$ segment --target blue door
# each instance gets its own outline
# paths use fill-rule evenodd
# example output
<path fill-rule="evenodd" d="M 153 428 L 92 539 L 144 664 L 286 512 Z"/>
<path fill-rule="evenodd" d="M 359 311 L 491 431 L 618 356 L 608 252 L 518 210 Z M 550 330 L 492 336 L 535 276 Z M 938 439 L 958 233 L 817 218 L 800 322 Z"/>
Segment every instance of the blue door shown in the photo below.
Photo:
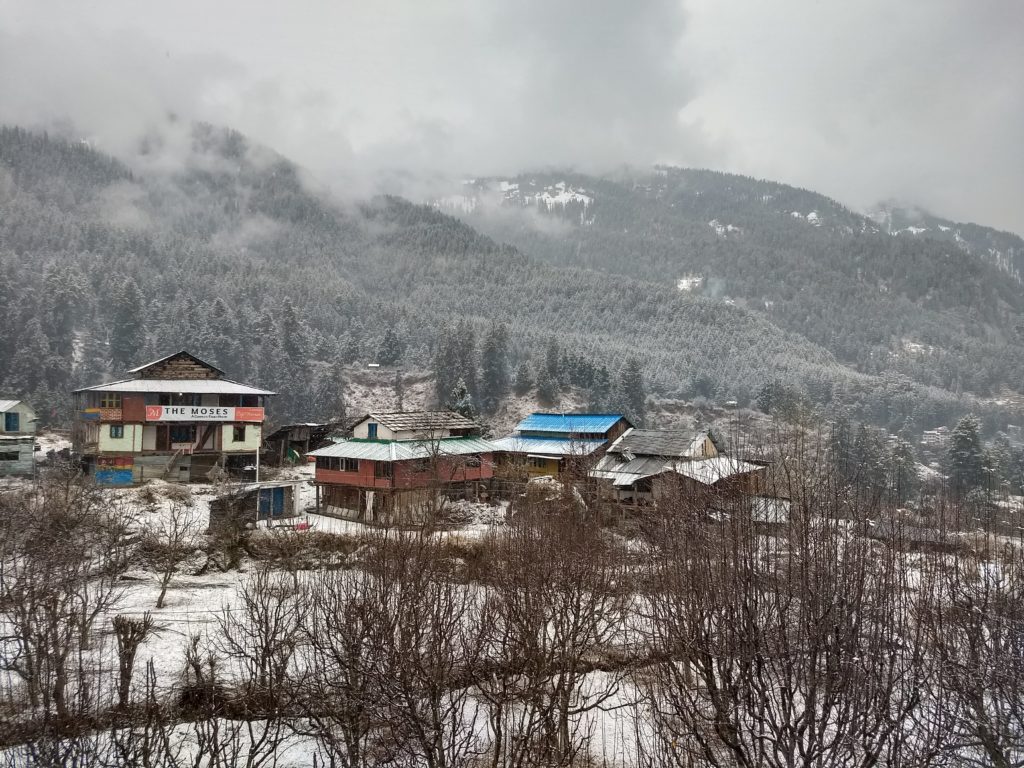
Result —
<path fill-rule="evenodd" d="M 280 517 L 284 515 L 285 497 L 285 487 L 278 487 L 276 488 L 264 488 L 259 490 L 258 507 L 258 518 L 275 517 Z"/>
<path fill-rule="evenodd" d="M 9 412 L 4 414 L 5 418 L 5 431 L 10 432 L 18 432 L 20 427 L 20 422 L 19 413 L 15 412 Z"/>

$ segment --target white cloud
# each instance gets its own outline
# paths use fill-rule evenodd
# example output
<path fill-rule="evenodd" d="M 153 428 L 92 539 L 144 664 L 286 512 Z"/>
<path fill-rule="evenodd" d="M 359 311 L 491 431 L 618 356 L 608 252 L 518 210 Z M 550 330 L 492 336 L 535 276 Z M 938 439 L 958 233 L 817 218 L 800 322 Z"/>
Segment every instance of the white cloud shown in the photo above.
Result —
<path fill-rule="evenodd" d="M 0 121 L 47 127 L 68 119 L 103 148 L 124 155 L 147 129 L 166 128 L 167 113 L 233 127 L 299 161 L 339 192 L 364 193 L 383 180 L 406 185 L 411 178 L 507 173 L 559 164 L 597 172 L 630 163 L 672 162 L 738 171 L 804 185 L 859 206 L 896 195 L 947 215 L 1024 231 L 1024 92 L 1023 5 L 1014 0 L 970 4 L 947 0 L 927 4 L 851 3 L 684 0 L 479 3 L 468 0 L 349 2 L 229 0 L 164 3 L 0 0 Z"/>

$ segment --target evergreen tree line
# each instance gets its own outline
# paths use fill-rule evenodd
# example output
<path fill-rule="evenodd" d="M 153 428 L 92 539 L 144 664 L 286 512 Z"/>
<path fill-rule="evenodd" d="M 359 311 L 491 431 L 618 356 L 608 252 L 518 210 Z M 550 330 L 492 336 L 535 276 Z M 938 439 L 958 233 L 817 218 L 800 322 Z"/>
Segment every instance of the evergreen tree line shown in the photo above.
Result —
<path fill-rule="evenodd" d="M 437 399 L 487 414 L 509 392 L 536 392 L 552 408 L 571 387 L 585 393 L 589 407 L 640 414 L 645 394 L 753 403 L 766 383 L 778 380 L 818 407 L 842 406 L 856 419 L 910 433 L 952 422 L 969 409 L 981 415 L 988 430 L 1009 421 L 1008 407 L 924 385 L 906 376 L 856 374 L 823 349 L 739 306 L 681 295 L 674 286 L 581 268 L 545 264 L 432 209 L 387 197 L 357 206 L 339 207 L 305 188 L 295 167 L 281 158 L 250 159 L 254 149 L 232 132 L 197 131 L 193 145 L 198 159 L 172 174 L 146 176 L 86 147 L 13 129 L 0 129 L 0 271 L 0 303 L 6 319 L 0 331 L 0 390 L 32 400 L 49 423 L 67 422 L 69 389 L 124 375 L 125 369 L 183 348 L 210 359 L 232 376 L 282 393 L 271 405 L 276 421 L 330 418 L 338 413 L 342 366 L 370 362 L 438 371 L 438 360 L 447 360 Z M 466 397 L 450 397 L 461 378 Z"/>

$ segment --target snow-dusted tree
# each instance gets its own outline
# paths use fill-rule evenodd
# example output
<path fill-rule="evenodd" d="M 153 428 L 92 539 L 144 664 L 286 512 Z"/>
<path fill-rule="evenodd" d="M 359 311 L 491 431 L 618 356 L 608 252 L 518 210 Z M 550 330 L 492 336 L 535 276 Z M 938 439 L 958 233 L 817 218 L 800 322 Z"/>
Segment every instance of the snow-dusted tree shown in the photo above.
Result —
<path fill-rule="evenodd" d="M 969 415 L 960 419 L 950 436 L 950 442 L 946 459 L 950 485 L 955 494 L 964 495 L 975 489 L 984 487 L 987 481 L 986 472 L 986 456 L 980 433 L 980 423 L 976 416 Z"/>
<path fill-rule="evenodd" d="M 139 361 L 139 356 L 145 343 L 146 320 L 143 295 L 134 278 L 128 278 L 116 289 L 112 298 L 112 311 L 110 341 L 110 356 L 116 368 L 126 368 Z"/>
<path fill-rule="evenodd" d="M 642 369 L 639 359 L 631 357 L 622 366 L 615 381 L 612 394 L 612 400 L 614 407 L 631 421 L 635 425 L 640 426 L 644 424 L 646 408 L 646 390 L 644 382 Z"/>
<path fill-rule="evenodd" d="M 528 393 L 534 387 L 534 380 L 532 370 L 528 361 L 524 359 L 519 364 L 516 369 L 513 386 L 514 393 L 518 396 L 522 396 Z"/>
<path fill-rule="evenodd" d="M 468 418 L 475 418 L 477 414 L 473 399 L 468 387 L 463 379 L 459 379 L 454 386 L 449 396 L 448 401 L 449 407 L 456 412 Z"/>
<path fill-rule="evenodd" d="M 379 346 L 377 358 L 378 362 L 384 365 L 393 365 L 399 362 L 404 354 L 406 345 L 404 339 L 396 332 L 394 328 L 390 327 L 386 329 Z"/>
<path fill-rule="evenodd" d="M 507 394 L 509 387 L 509 377 L 507 357 L 508 353 L 508 330 L 504 325 L 496 324 L 491 326 L 483 340 L 481 356 L 481 370 L 480 393 L 482 410 L 487 413 L 495 413 L 502 398 Z"/>

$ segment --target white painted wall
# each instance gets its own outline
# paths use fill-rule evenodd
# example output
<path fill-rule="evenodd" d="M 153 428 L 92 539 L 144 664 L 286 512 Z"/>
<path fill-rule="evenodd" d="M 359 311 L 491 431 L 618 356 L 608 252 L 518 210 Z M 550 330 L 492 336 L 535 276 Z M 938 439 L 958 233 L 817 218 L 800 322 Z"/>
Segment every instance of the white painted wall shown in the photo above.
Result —
<path fill-rule="evenodd" d="M 106 452 L 137 452 L 143 450 L 143 426 L 136 424 L 123 424 L 123 437 L 119 438 L 111 437 L 111 426 L 117 426 L 105 423 L 100 425 L 99 433 L 98 450 Z"/>
<path fill-rule="evenodd" d="M 237 442 L 233 439 L 233 428 L 235 424 L 229 423 L 222 425 L 222 450 L 226 452 L 255 452 L 259 447 L 261 443 L 262 431 L 262 425 L 249 423 L 245 425 L 245 439 Z"/>

